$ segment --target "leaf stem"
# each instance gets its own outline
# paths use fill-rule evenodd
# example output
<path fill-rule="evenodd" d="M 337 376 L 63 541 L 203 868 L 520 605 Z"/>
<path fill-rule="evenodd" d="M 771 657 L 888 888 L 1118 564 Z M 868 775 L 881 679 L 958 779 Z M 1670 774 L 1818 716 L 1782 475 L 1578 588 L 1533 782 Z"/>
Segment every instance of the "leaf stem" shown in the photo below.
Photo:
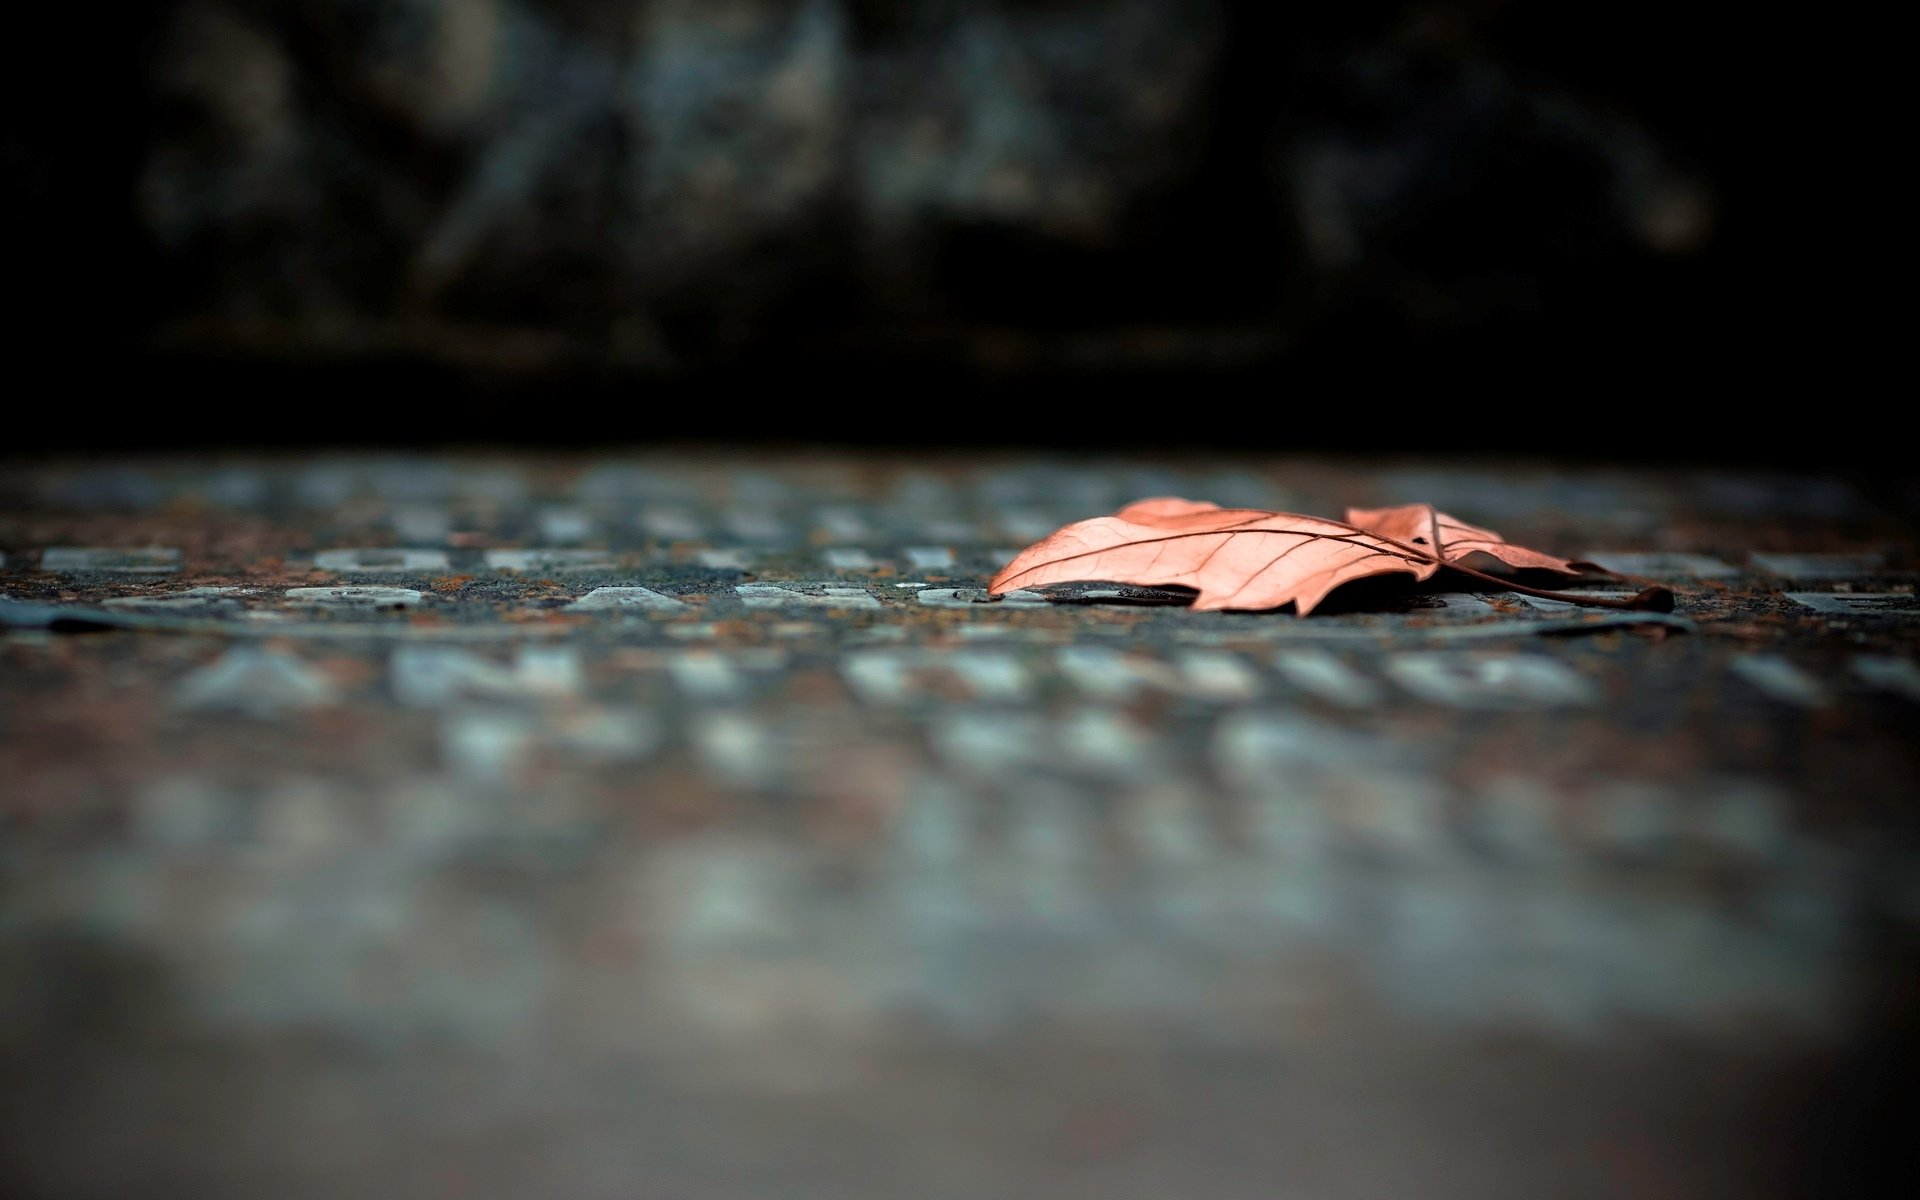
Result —
<path fill-rule="evenodd" d="M 1674 597 L 1670 589 L 1657 585 L 1644 589 L 1630 597 L 1619 599 L 1567 593 L 1530 587 L 1453 563 L 1442 561 L 1442 567 L 1496 584 L 1504 589 L 1529 595 L 1587 606 L 1624 610 L 1671 612 L 1674 607 Z"/>

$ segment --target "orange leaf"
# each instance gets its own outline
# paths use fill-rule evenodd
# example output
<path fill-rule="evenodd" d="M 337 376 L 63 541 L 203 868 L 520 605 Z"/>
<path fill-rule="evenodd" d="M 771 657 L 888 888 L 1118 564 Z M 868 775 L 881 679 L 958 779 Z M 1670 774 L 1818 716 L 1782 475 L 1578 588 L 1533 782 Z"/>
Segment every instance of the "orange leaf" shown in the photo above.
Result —
<path fill-rule="evenodd" d="M 1384 574 L 1404 574 L 1424 582 L 1444 566 L 1522 592 L 1599 607 L 1672 611 L 1671 591 L 1653 586 L 1631 597 L 1607 598 L 1543 591 L 1488 576 L 1463 563 L 1474 554 L 1485 554 L 1511 567 L 1545 569 L 1571 575 L 1606 571 L 1594 564 L 1559 558 L 1510 544 L 1494 532 L 1465 524 L 1423 503 L 1377 510 L 1349 509 L 1349 523 L 1253 509 L 1224 509 L 1208 502 L 1160 496 L 1130 503 L 1114 515 L 1070 524 L 1020 553 L 990 581 L 990 593 L 1068 582 L 1112 582 L 1194 588 L 1195 610 L 1269 609 L 1293 602 L 1299 615 L 1308 615 L 1333 589 L 1354 580 Z"/>
<path fill-rule="evenodd" d="M 1441 556 L 1448 564 L 1456 564 L 1474 553 L 1485 554 L 1512 568 L 1546 570 L 1571 575 L 1607 572 L 1596 564 L 1556 557 L 1508 543 L 1498 533 L 1466 524 L 1423 503 L 1380 509 L 1347 509 L 1347 523 L 1397 541 L 1425 547 L 1437 539 Z"/>

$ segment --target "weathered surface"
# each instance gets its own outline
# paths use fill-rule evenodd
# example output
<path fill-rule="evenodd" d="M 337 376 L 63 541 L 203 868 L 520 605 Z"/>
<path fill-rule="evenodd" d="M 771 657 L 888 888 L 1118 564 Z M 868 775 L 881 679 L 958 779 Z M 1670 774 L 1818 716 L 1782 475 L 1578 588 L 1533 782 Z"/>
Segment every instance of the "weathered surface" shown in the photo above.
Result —
<path fill-rule="evenodd" d="M 1920 562 L 1899 492 L 1792 475 L 1227 463 L 700 457 L 611 461 L 369 458 L 19 466 L 0 474 L 0 890 L 0 1174 L 17 1194 L 736 1196 L 1790 1196 L 1847 1168 L 1878 1095 L 1850 1059 L 1897 1060 L 1902 958 L 1920 921 L 1912 811 L 1920 679 Z M 1532 545 L 1670 582 L 1679 610 L 1633 620 L 1493 591 L 1342 592 L 1318 615 L 1193 613 L 1148 590 L 1089 588 L 982 603 L 984 580 L 1018 547 L 1062 523 L 1157 493 L 1308 512 L 1422 499 Z"/>

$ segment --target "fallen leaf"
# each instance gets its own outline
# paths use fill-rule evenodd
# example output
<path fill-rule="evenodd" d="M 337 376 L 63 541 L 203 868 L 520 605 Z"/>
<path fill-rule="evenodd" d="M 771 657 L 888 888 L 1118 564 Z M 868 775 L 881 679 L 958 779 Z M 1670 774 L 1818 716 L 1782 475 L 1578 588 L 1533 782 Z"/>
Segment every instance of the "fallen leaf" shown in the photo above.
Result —
<path fill-rule="evenodd" d="M 1440 560 L 1339 522 L 1299 515 L 1198 505 L 1194 502 L 1157 500 L 1129 506 L 1119 514 L 1070 524 L 1022 552 L 995 576 L 988 588 L 993 593 L 1062 582 L 1099 581 L 1195 588 L 1194 610 L 1271 609 L 1292 602 L 1301 616 L 1310 613 L 1334 588 L 1357 579 L 1398 572 L 1423 581 L 1440 570 Z"/>
<path fill-rule="evenodd" d="M 1546 592 L 1487 576 L 1462 562 L 1474 554 L 1486 554 L 1511 567 L 1547 569 L 1570 575 L 1606 571 L 1596 565 L 1558 558 L 1507 543 L 1495 533 L 1457 521 L 1423 504 L 1376 510 L 1350 510 L 1348 524 L 1309 516 L 1250 509 L 1225 509 L 1208 502 L 1158 496 L 1129 504 L 1113 515 L 1069 524 L 1018 554 L 989 582 L 990 593 L 1069 582 L 1109 582 L 1194 588 L 1196 610 L 1261 610 L 1293 603 L 1299 616 L 1309 615 L 1334 588 L 1362 578 L 1400 573 L 1422 582 L 1446 567 L 1516 590 L 1600 607 L 1672 610 L 1671 592 L 1653 587 L 1627 599 L 1590 598 Z"/>

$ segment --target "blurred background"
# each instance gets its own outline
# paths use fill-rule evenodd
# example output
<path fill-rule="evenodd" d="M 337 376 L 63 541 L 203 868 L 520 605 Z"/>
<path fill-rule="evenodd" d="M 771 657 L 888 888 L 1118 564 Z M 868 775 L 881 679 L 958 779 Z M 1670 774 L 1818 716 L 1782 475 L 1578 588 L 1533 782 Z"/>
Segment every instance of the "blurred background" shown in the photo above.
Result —
<path fill-rule="evenodd" d="M 1421 0 L 1306 8 L 1240 0 L 159 0 L 103 30 L 77 9 L 33 5 L 0 55 L 9 129 L 0 155 L 11 278 L 30 302 L 15 327 L 21 354 L 132 383 L 148 403 L 55 441 L 546 442 L 750 436 L 838 441 L 1242 443 L 1351 447 L 1345 402 L 1598 405 L 1572 445 L 1525 422 L 1380 424 L 1373 444 L 1723 456 L 1802 455 L 1819 430 L 1693 428 L 1671 410 L 1652 439 L 1630 405 L 1650 389 L 1710 396 L 1751 376 L 1781 380 L 1779 283 L 1808 222 L 1781 215 L 1824 177 L 1819 154 L 1736 69 L 1727 17 L 1708 6 L 1623 3 L 1600 10 L 1501 0 Z M 1229 431 L 1152 418 L 1171 397 L 1241 404 Z M 1149 429 L 1081 419 L 1095 403 L 1141 402 Z M 533 397 L 619 405 L 566 417 L 524 409 Z M 78 126 L 68 96 L 104 95 L 103 119 Z M 763 401 L 750 424 L 709 401 Z M 935 413 L 915 405 L 938 396 L 981 406 Z M 260 397 L 319 406 L 261 414 Z M 991 406 L 1020 395 L 1019 421 Z"/>
<path fill-rule="evenodd" d="M 1794 1200 L 1914 1194 L 1920 1087 L 1920 479 L 1853 375 L 1881 343 L 1864 291 L 1821 276 L 1888 256 L 1847 122 L 1819 114 L 1815 46 L 1756 48 L 1765 20 L 1704 5 L 1471 0 L 1294 5 L 1246 0 L 155 0 L 133 6 L 15 5 L 0 37 L 0 244 L 14 301 L 0 335 L 17 376 L 0 463 L 0 1199 L 443 1196 L 488 1200 Z M 1305 513 L 1424 501 L 1547 552 L 1588 558 L 1675 590 L 1675 613 L 1605 613 L 1462 576 L 1356 585 L 1315 613 L 1193 613 L 1171 592 L 1087 584 L 990 600 L 995 570 L 1052 529 L 1154 494 Z"/>

